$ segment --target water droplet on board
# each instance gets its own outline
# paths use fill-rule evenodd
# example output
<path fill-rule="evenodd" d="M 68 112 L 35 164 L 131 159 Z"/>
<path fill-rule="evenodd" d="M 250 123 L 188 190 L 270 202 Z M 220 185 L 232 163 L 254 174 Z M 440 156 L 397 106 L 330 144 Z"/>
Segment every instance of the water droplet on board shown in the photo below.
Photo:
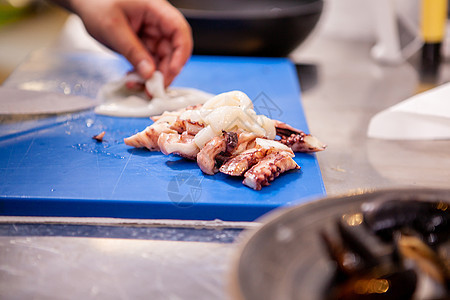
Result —
<path fill-rule="evenodd" d="M 94 124 L 94 120 L 90 119 L 87 119 L 86 122 L 86 126 L 89 128 Z"/>
<path fill-rule="evenodd" d="M 125 157 L 121 155 L 110 152 L 105 149 L 109 147 L 109 146 L 100 145 L 94 144 L 82 143 L 84 144 L 79 143 L 79 144 L 72 145 L 72 148 L 75 149 L 80 150 L 87 153 L 103 155 L 112 157 L 116 159 L 125 159 Z M 98 147 L 103 147 L 103 150 L 102 148 Z"/>

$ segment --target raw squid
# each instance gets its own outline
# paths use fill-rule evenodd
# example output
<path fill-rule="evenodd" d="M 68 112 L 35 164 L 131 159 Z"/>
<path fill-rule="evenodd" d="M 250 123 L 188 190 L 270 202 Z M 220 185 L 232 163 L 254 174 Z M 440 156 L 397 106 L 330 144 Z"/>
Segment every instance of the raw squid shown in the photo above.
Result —
<path fill-rule="evenodd" d="M 281 174 L 289 170 L 296 169 L 300 169 L 296 162 L 292 159 L 292 157 L 285 152 L 277 152 L 268 155 L 262 159 L 255 165 L 246 172 L 244 174 L 245 179 L 244 179 L 243 183 L 248 186 L 256 190 L 260 190 L 262 186 L 266 186 L 277 177 Z"/>
<path fill-rule="evenodd" d="M 197 162 L 201 170 L 206 174 L 213 175 L 219 171 L 218 166 L 221 161 L 225 160 L 228 155 L 233 151 L 237 144 L 237 134 L 233 132 L 224 132 L 222 136 L 215 137 L 208 142 L 200 151 L 197 156 Z M 219 155 L 222 159 L 217 159 Z"/>
<path fill-rule="evenodd" d="M 315 137 L 291 126 L 282 122 L 275 120 L 276 133 L 280 138 L 280 142 L 288 146 L 295 152 L 315 152 L 324 150 L 327 146 L 322 143 Z"/>
<path fill-rule="evenodd" d="M 324 150 L 326 146 L 316 138 L 282 122 L 270 119 L 262 115 L 257 115 L 253 108 L 253 104 L 245 93 L 238 91 L 232 91 L 212 97 L 202 105 L 188 107 L 174 111 L 165 112 L 161 115 L 152 117 L 154 123 L 141 132 L 125 139 L 126 144 L 135 147 L 144 147 L 152 151 L 160 151 L 166 154 L 176 154 L 189 159 L 195 160 L 204 174 L 213 175 L 219 171 L 230 176 L 244 176 L 243 184 L 253 189 L 258 190 L 267 185 L 281 174 L 287 171 L 300 168 L 297 163 L 293 160 L 294 152 L 314 152 Z"/>
<path fill-rule="evenodd" d="M 270 140 L 258 138 L 255 141 L 255 146 L 237 155 L 230 159 L 221 166 L 220 169 L 221 172 L 232 176 L 241 176 L 250 168 L 257 163 L 267 155 L 271 153 L 278 152 L 282 152 L 294 158 L 294 154 L 292 150 L 283 144 L 282 144 L 277 141 Z"/>
<path fill-rule="evenodd" d="M 163 76 L 160 71 L 155 71 L 153 76 L 149 80 L 145 81 L 135 72 L 131 72 L 119 81 L 111 82 L 107 83 L 101 88 L 97 97 L 104 102 L 95 108 L 95 112 L 98 114 L 122 117 L 147 117 L 160 114 L 165 111 L 176 110 L 191 105 L 203 103 L 212 97 L 213 95 L 197 89 L 189 88 L 164 88 Z"/>
<path fill-rule="evenodd" d="M 138 148 L 144 147 L 151 151 L 159 151 L 160 149 L 158 142 L 159 136 L 163 133 L 177 133 L 177 131 L 171 129 L 171 125 L 178 118 L 173 115 L 168 114 L 165 116 L 163 115 L 158 121 L 149 126 L 144 130 L 129 137 L 124 139 L 125 144 L 131 146 Z"/>
<path fill-rule="evenodd" d="M 195 160 L 200 150 L 194 142 L 194 136 L 184 132 L 182 134 L 176 133 L 162 133 L 160 134 L 157 142 L 161 152 L 166 155 L 171 154 L 177 154 L 185 158 Z"/>

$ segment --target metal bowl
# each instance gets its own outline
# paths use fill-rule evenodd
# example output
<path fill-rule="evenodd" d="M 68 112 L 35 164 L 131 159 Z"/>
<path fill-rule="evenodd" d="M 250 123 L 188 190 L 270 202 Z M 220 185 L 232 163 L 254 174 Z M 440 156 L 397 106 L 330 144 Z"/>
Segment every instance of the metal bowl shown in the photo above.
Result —
<path fill-rule="evenodd" d="M 229 0 L 225 1 L 217 0 L 171 0 L 169 1 L 183 13 L 192 28 L 194 43 L 194 54 L 217 55 L 262 56 L 282 57 L 286 56 L 299 45 L 312 31 L 319 19 L 323 6 L 323 0 Z"/>
<path fill-rule="evenodd" d="M 442 201 L 450 203 L 450 189 L 391 189 L 343 196 L 329 197 L 291 208 L 283 209 L 273 212 L 260 220 L 264 225 L 253 232 L 248 232 L 247 236 L 242 243 L 236 259 L 231 278 L 231 291 L 234 299 L 249 300 L 287 300 L 300 299 L 321 300 L 329 290 L 329 284 L 333 274 L 333 265 L 326 253 L 320 234 L 323 230 L 328 230 L 336 226 L 336 220 L 344 215 L 354 214 L 360 212 L 362 204 L 393 199 L 401 201 L 413 199 L 423 201 Z"/>

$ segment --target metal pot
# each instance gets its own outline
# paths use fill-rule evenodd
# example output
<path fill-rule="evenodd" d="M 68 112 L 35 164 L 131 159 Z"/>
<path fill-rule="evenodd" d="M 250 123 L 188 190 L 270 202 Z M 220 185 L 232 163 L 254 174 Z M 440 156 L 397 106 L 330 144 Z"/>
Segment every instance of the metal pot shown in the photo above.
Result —
<path fill-rule="evenodd" d="M 319 19 L 323 8 L 323 0 L 230 0 L 226 1 L 214 0 L 171 0 L 169 1 L 183 13 L 192 28 L 194 43 L 194 54 L 219 55 L 260 56 L 286 56 L 299 45 L 312 31 Z"/>

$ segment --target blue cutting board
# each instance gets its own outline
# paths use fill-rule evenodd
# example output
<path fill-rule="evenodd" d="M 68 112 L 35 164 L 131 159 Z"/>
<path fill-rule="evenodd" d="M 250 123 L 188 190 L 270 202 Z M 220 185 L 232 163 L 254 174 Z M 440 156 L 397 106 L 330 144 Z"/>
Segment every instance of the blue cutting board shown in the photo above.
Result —
<path fill-rule="evenodd" d="M 145 118 L 119 118 L 96 115 L 91 110 L 18 122 L 8 122 L 0 125 L 0 215 L 107 217 L 169 219 L 185 219 L 251 221 L 277 207 L 304 202 L 325 194 L 322 178 L 316 155 L 297 153 L 295 159 L 302 169 L 284 174 L 259 192 L 242 185 L 242 178 L 234 178 L 220 173 L 213 176 L 203 175 L 196 163 L 173 155 L 166 156 L 158 152 L 132 148 L 124 144 L 123 139 L 145 128 L 152 122 Z M 172 86 L 196 87 L 215 94 L 232 90 L 242 90 L 253 100 L 257 112 L 283 121 L 309 132 L 300 100 L 300 91 L 294 66 L 289 60 L 282 58 L 252 58 L 193 56 Z M 94 97 L 103 82 L 121 77 L 130 67 L 123 58 L 99 56 L 89 53 L 37 53 L 13 73 L 5 85 L 16 87 L 58 91 Z M 106 130 L 103 143 L 97 142 L 91 137 Z"/>

